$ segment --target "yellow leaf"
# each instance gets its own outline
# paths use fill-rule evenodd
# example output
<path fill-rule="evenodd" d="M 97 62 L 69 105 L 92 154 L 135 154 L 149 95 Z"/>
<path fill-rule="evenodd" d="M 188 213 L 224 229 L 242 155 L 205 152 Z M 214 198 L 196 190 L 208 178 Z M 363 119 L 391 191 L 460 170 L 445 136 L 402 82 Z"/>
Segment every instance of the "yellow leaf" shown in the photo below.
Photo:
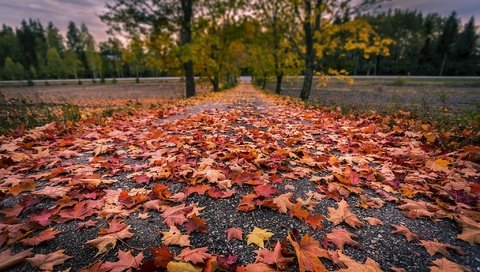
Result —
<path fill-rule="evenodd" d="M 172 261 L 167 264 L 167 271 L 170 272 L 198 272 L 202 271 L 202 268 L 196 267 L 189 263 L 185 262 L 174 262 Z"/>
<path fill-rule="evenodd" d="M 162 238 L 162 242 L 166 245 L 190 246 L 190 242 L 189 237 L 188 235 L 182 235 L 181 231 L 176 228 L 175 226 L 171 226 L 169 231 L 167 232 L 162 232 L 163 236 Z"/>
<path fill-rule="evenodd" d="M 451 163 L 447 160 L 442 159 L 438 159 L 434 161 L 427 161 L 426 163 L 426 167 L 434 171 L 449 173 L 450 172 L 448 168 L 448 165 Z"/>
<path fill-rule="evenodd" d="M 269 239 L 274 234 L 267 230 L 258 228 L 259 227 L 254 227 L 254 229 L 247 237 L 247 244 L 251 244 L 253 243 L 257 245 L 262 248 L 264 247 L 264 241 Z"/>

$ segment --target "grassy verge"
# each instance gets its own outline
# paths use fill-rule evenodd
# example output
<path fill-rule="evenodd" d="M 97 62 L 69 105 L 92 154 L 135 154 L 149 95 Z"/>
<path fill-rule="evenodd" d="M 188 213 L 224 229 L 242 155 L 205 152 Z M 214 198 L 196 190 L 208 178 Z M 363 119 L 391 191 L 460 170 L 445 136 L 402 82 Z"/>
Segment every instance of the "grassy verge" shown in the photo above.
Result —
<path fill-rule="evenodd" d="M 64 103 L 47 103 L 40 101 L 31 102 L 18 99 L 11 99 L 6 101 L 0 101 L 0 135 L 9 135 L 13 134 L 20 136 L 24 131 L 53 122 L 57 122 L 61 125 L 71 125 L 83 120 L 89 122 L 100 123 L 104 122 L 106 118 L 121 114 L 131 115 L 141 109 L 162 109 L 163 105 L 159 103 L 151 103 L 147 104 L 136 101 L 130 100 L 122 105 L 109 105 L 90 107 L 92 106 L 79 106 L 74 104 Z"/>

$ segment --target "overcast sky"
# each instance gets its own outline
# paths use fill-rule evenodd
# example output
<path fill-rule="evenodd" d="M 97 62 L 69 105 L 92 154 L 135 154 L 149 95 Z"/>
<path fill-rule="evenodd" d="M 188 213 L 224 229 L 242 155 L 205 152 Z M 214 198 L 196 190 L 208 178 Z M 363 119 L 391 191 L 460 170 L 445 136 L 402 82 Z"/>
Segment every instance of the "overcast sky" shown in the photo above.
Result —
<path fill-rule="evenodd" d="M 98 15 L 103 13 L 105 4 L 105 0 L 0 0 L 0 24 L 6 24 L 10 26 L 19 26 L 22 19 L 26 19 L 30 18 L 39 19 L 45 25 L 51 20 L 64 34 L 69 21 L 73 21 L 79 25 L 84 22 L 97 41 L 102 41 L 107 39 L 106 31 L 107 27 L 99 20 Z M 480 0 L 392 0 L 387 6 L 394 8 L 411 9 L 419 9 L 425 12 L 435 12 L 446 15 L 450 14 L 454 9 L 458 14 L 464 22 L 474 15 L 477 19 L 477 24 L 480 24 Z"/>

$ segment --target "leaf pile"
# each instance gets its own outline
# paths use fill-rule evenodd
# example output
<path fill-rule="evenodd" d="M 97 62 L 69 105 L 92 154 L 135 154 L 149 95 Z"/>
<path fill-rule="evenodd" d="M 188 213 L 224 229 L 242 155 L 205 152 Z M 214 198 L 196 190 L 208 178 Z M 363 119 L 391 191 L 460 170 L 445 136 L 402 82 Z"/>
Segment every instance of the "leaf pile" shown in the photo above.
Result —
<path fill-rule="evenodd" d="M 431 271 L 469 271 L 468 267 L 456 263 L 455 258 L 466 252 L 461 247 L 480 243 L 479 183 L 480 167 L 474 159 L 480 148 L 474 146 L 448 153 L 431 147 L 427 142 L 433 131 L 421 126 L 419 130 L 408 129 L 414 124 L 401 116 L 381 117 L 373 114 L 368 118 L 357 119 L 330 112 L 302 107 L 298 102 L 261 93 L 248 86 L 242 85 L 225 93 L 179 103 L 176 111 L 169 114 L 155 110 L 138 110 L 130 115 L 118 114 L 102 125 L 87 121 L 74 129 L 62 130 L 54 123 L 32 130 L 17 138 L 0 137 L 0 248 L 0 270 L 17 266 L 47 270 L 72 267 L 85 271 L 324 271 L 332 269 L 342 271 L 378 271 L 392 269 L 401 271 L 401 262 L 385 268 L 375 257 L 359 260 L 347 255 L 351 248 L 362 250 L 358 230 L 375 230 L 383 225 L 383 218 L 364 216 L 359 211 L 379 210 L 391 204 L 403 213 L 405 219 L 390 226 L 391 235 L 403 237 L 432 256 Z M 408 228 L 407 220 L 419 220 L 456 222 L 457 229 L 449 230 L 459 241 L 455 244 L 429 240 Z M 219 217 L 222 222 L 209 220 L 209 212 L 214 203 L 234 203 L 234 213 L 254 219 L 256 226 L 246 227 L 229 220 L 226 205 Z M 303 226 L 282 232 L 264 227 L 266 222 L 254 215 L 266 212 Z M 235 250 L 222 251 L 206 238 L 210 230 L 225 224 L 229 226 L 219 236 L 230 247 L 244 247 L 244 254 L 232 254 Z M 70 235 L 85 237 L 81 253 L 49 245 Z M 159 243 L 135 244 L 140 222 L 148 226 L 147 231 L 157 236 Z M 256 257 L 250 262 L 244 262 L 248 249 Z M 82 260 L 90 262 L 82 269 L 77 264 Z M 210 104 L 196 113 L 195 107 Z M 197 202 L 200 198 L 209 200 L 201 205 Z"/>

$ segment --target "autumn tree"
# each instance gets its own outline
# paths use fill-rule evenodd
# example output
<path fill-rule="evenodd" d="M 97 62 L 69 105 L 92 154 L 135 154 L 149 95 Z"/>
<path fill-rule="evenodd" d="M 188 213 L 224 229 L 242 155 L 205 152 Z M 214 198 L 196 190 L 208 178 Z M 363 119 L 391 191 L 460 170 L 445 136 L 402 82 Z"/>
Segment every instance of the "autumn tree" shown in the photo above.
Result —
<path fill-rule="evenodd" d="M 49 48 L 47 52 L 47 55 L 46 60 L 47 58 L 46 70 L 47 74 L 51 77 L 55 77 L 59 79 L 63 74 L 64 71 L 63 66 L 63 62 L 56 48 Z"/>
<path fill-rule="evenodd" d="M 116 38 L 109 38 L 106 42 L 102 42 L 99 44 L 100 52 L 106 72 L 114 78 L 121 77 L 122 71 L 122 54 L 123 46 L 120 40 Z"/>
<path fill-rule="evenodd" d="M 194 17 L 194 4 L 195 0 L 183 0 L 179 1 L 171 0 L 160 1 L 150 0 L 118 0 L 106 4 L 108 11 L 100 17 L 102 20 L 111 26 L 114 31 L 123 31 L 132 34 L 139 33 L 145 35 L 153 33 L 158 34 L 167 32 L 171 34 L 170 38 L 176 41 L 181 49 L 179 50 L 186 81 L 186 97 L 195 96 L 195 86 L 192 56 L 189 47 L 192 41 L 192 24 Z"/>
<path fill-rule="evenodd" d="M 73 76 L 77 81 L 80 85 L 79 76 L 79 75 L 83 69 L 83 65 L 81 61 L 78 58 L 75 52 L 71 50 L 67 50 L 66 52 L 65 50 L 63 62 L 64 63 L 65 71 L 68 76 Z"/>
<path fill-rule="evenodd" d="M 5 78 L 11 80 L 17 80 L 21 79 L 23 72 L 23 68 L 21 64 L 13 61 L 9 56 L 5 60 L 3 72 Z"/>
<path fill-rule="evenodd" d="M 237 73 L 239 69 L 237 65 L 238 56 L 245 48 L 242 42 L 245 26 L 240 21 L 242 18 L 238 15 L 244 5 L 243 1 L 229 0 L 202 0 L 199 4 L 201 7 L 199 17 L 194 26 L 195 31 L 194 36 L 193 50 L 196 63 L 195 67 L 200 75 L 207 77 L 212 85 L 214 91 L 219 91 L 221 81 L 226 80 L 232 81 L 232 75 Z"/>
<path fill-rule="evenodd" d="M 255 1 L 251 1 L 252 12 L 255 19 L 258 20 L 264 30 L 269 35 L 262 35 L 266 42 L 267 49 L 266 53 L 263 57 L 270 55 L 273 60 L 273 72 L 276 79 L 275 93 L 280 94 L 283 77 L 287 69 L 296 66 L 292 61 L 293 57 L 292 52 L 286 38 L 285 34 L 289 29 L 289 25 L 292 21 L 288 0 L 257 0 Z"/>
<path fill-rule="evenodd" d="M 123 51 L 122 56 L 122 61 L 130 66 L 134 68 L 136 80 L 139 82 L 139 74 L 143 69 L 144 64 L 145 60 L 144 57 L 145 55 L 142 41 L 138 37 L 134 37 Z"/>

